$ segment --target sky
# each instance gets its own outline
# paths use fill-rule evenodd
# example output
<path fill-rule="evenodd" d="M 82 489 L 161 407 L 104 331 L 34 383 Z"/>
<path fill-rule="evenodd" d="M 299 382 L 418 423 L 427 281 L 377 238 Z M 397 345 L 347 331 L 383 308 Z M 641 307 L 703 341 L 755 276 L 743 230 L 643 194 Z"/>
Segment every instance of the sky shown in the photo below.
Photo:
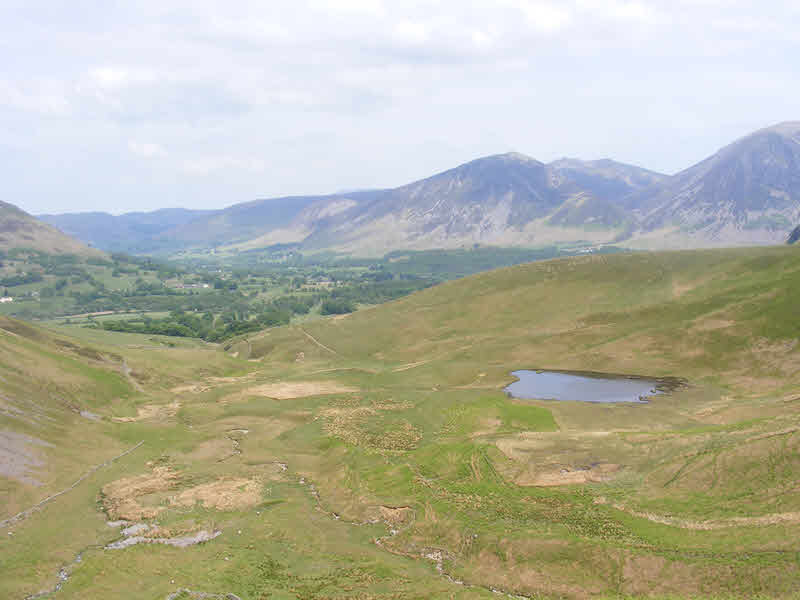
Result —
<path fill-rule="evenodd" d="M 218 208 L 253 199 L 402 185 L 485 155 L 517 151 L 546 162 L 565 156 L 586 159 L 610 158 L 671 174 L 689 166 L 728 143 L 759 128 L 800 117 L 800 3 L 795 0 L 503 0 L 472 2 L 468 0 L 396 1 L 370 0 L 245 1 L 172 0 L 0 0 L 0 198 L 34 214 L 90 211 L 123 212 L 167 207 Z"/>

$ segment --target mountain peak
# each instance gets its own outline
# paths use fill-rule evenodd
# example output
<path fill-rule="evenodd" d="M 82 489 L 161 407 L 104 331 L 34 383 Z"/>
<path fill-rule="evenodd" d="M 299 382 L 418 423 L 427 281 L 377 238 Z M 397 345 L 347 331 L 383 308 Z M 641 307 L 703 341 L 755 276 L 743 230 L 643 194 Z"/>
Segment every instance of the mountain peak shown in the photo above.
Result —
<path fill-rule="evenodd" d="M 771 132 L 786 136 L 794 136 L 800 133 L 800 121 L 785 121 L 764 129 L 757 133 Z"/>
<path fill-rule="evenodd" d="M 508 161 L 523 162 L 540 162 L 535 159 L 529 156 L 522 153 L 512 151 L 512 152 L 503 153 L 503 154 L 494 155 L 494 159 L 495 158 Z"/>
<path fill-rule="evenodd" d="M 517 152 L 509 152 L 485 156 L 472 160 L 461 166 L 480 164 L 529 164 L 542 165 L 544 164 L 530 156 Z"/>

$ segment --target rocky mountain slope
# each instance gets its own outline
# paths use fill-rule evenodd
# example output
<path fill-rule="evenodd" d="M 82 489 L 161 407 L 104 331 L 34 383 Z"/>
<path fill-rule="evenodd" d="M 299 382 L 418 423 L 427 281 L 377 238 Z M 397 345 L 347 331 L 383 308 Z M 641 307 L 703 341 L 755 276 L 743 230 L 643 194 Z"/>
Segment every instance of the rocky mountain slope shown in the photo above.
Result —
<path fill-rule="evenodd" d="M 15 248 L 23 248 L 36 250 L 50 254 L 100 255 L 98 250 L 90 248 L 84 243 L 66 235 L 52 226 L 44 223 L 11 204 L 0 201 L 0 250 L 5 251 Z"/>
<path fill-rule="evenodd" d="M 800 122 L 789 122 L 761 130 L 735 142 L 703 161 L 673 176 L 659 185 L 631 195 L 623 201 L 623 205 L 634 213 L 640 222 L 644 237 L 661 237 L 661 245 L 685 245 L 694 246 L 711 245 L 781 243 L 800 219 Z M 682 237 L 687 244 L 675 244 Z"/>
<path fill-rule="evenodd" d="M 287 243 L 301 244 L 308 249 L 332 249 L 357 253 L 381 253 L 400 248 L 456 247 L 466 244 L 535 245 L 542 241 L 565 241 L 569 239 L 588 239 L 602 241 L 610 241 L 630 226 L 630 217 L 614 203 L 615 199 L 664 180 L 664 175 L 608 160 L 586 162 L 567 158 L 548 165 L 521 154 L 511 153 L 482 158 L 396 189 L 356 191 L 325 196 L 292 197 L 251 201 L 201 215 L 199 211 L 184 211 L 185 221 L 177 224 L 163 221 L 159 230 L 154 225 L 165 211 L 114 217 L 103 213 L 46 215 L 41 218 L 109 250 L 152 251 L 218 247 L 245 250 Z M 146 219 L 147 227 L 137 226 Z"/>
<path fill-rule="evenodd" d="M 594 229 L 588 237 L 608 242 L 621 233 L 628 224 L 627 215 L 613 204 L 614 198 L 641 189 L 664 176 L 631 166 L 604 160 L 602 165 L 572 160 L 547 165 L 522 154 L 511 153 L 482 158 L 408 185 L 363 196 L 349 208 L 323 220 L 313 220 L 304 215 L 298 217 L 311 225 L 312 233 L 303 240 L 304 245 L 313 248 L 335 248 L 356 253 L 364 251 L 379 253 L 397 248 L 452 247 L 476 243 L 511 245 L 587 239 L 587 228 Z"/>
<path fill-rule="evenodd" d="M 567 158 L 546 164 L 516 152 L 485 157 L 395 189 L 371 190 L 329 195 L 257 200 L 175 223 L 142 237 L 128 240 L 129 246 L 141 250 L 207 248 L 240 251 L 291 243 L 308 250 L 331 250 L 356 254 L 383 254 L 391 250 L 459 247 L 478 243 L 502 246 L 533 246 L 556 243 L 616 243 L 630 246 L 670 248 L 782 243 L 800 219 L 800 122 L 787 122 L 759 131 L 728 146 L 707 159 L 671 177 L 611 160 L 585 161 Z M 99 239 L 92 232 L 80 232 L 81 239 Z M 63 223 L 67 215 L 52 217 L 51 223 Z"/>

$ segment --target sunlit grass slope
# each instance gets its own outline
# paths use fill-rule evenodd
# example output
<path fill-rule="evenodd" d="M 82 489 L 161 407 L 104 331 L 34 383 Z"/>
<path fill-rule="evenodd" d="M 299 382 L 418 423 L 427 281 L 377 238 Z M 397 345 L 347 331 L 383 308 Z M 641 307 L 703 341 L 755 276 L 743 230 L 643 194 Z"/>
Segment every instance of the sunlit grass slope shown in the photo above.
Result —
<path fill-rule="evenodd" d="M 485 384 L 508 380 L 509 369 L 526 367 L 572 369 L 682 376 L 696 383 L 715 383 L 738 393 L 777 393 L 797 387 L 800 365 L 791 360 L 800 331 L 798 295 L 800 291 L 800 255 L 796 248 L 753 249 L 630 254 L 614 256 L 592 256 L 534 263 L 480 274 L 463 280 L 449 282 L 410 297 L 347 317 L 309 324 L 306 331 L 348 359 L 404 363 L 431 361 L 414 371 L 414 381 L 464 386 L 473 382 L 477 372 L 486 372 Z M 270 349 L 268 335 L 262 350 L 254 343 L 254 356 Z"/>
<path fill-rule="evenodd" d="M 800 406 L 800 323 L 796 300 L 800 285 L 800 255 L 792 247 L 692 252 L 649 253 L 559 260 L 504 269 L 445 284 L 387 305 L 346 317 L 308 324 L 303 332 L 333 357 L 364 370 L 347 375 L 351 382 L 383 386 L 416 397 L 427 394 L 442 413 L 470 414 L 469 396 L 479 390 L 496 390 L 511 380 L 509 371 L 520 368 L 549 368 L 685 378 L 687 388 L 645 406 L 601 406 L 579 403 L 531 403 L 551 411 L 562 431 L 552 434 L 502 432 L 497 415 L 486 414 L 469 425 L 476 431 L 466 447 L 449 448 L 446 427 L 438 431 L 424 460 L 439 460 L 428 472 L 441 480 L 471 481 L 473 486 L 487 486 L 486 478 L 469 472 L 479 448 L 500 484 L 493 492 L 461 489 L 459 499 L 474 506 L 458 517 L 452 503 L 443 508 L 452 551 L 469 574 L 482 573 L 486 581 L 510 583 L 514 590 L 559 589 L 554 582 L 563 577 L 574 593 L 609 589 L 614 576 L 621 591 L 687 594 L 752 593 L 772 588 L 761 579 L 777 556 L 793 556 L 800 497 L 796 485 L 800 472 L 798 413 Z M 285 332 L 271 332 L 247 343 L 252 357 L 289 361 L 304 340 Z M 488 513 L 491 524 L 504 528 L 467 553 L 456 548 Z M 541 529 L 561 540 L 553 558 L 533 558 Z M 447 537 L 443 531 L 432 532 L 437 516 L 418 520 L 413 544 Z M 563 513 L 522 517 L 539 503 L 581 513 L 584 521 Z M 583 486 L 549 484 L 579 481 L 592 464 L 608 465 L 614 476 L 588 470 Z M 799 575 L 792 565 L 789 577 L 770 592 L 789 591 Z M 604 560 L 615 555 L 617 567 L 592 563 L 598 551 Z M 453 409 L 442 400 L 454 392 L 464 404 Z M 442 465 L 443 457 L 464 469 L 459 476 Z M 389 486 L 397 473 L 370 486 L 370 490 Z M 454 499 L 446 485 L 433 497 Z M 604 583 L 589 583 L 590 573 Z M 582 567 L 563 568 L 570 560 Z"/>
<path fill-rule="evenodd" d="M 800 288 L 800 255 L 794 247 L 570 258 L 503 269 L 444 284 L 392 303 L 340 317 L 269 330 L 216 347 L 185 339 L 172 348 L 161 338 L 88 330 L 34 329 L 12 320 L 3 323 L 0 390 L 10 398 L 32 397 L 58 417 L 59 424 L 26 425 L 6 414 L 3 427 L 55 444 L 37 449 L 44 464 L 27 470 L 45 486 L 2 479 L 9 508 L 22 508 L 63 485 L 52 468 L 64 459 L 65 480 L 143 441 L 138 450 L 105 467 L 28 519 L 0 531 L 1 597 L 20 597 L 54 587 L 61 566 L 69 576 L 55 598 L 164 598 L 186 588 L 181 598 L 237 596 L 241 598 L 492 598 L 496 591 L 533 598 L 644 597 L 791 598 L 800 585 L 800 347 L 800 326 L 794 301 Z M 636 405 L 512 400 L 501 391 L 518 368 L 547 368 L 677 377 L 687 382 L 679 391 Z M 151 527 L 151 536 L 169 538 L 204 531 L 220 532 L 215 539 L 185 549 L 155 543 L 106 550 L 122 534 L 104 523 L 117 518 Z M 62 458 L 54 447 L 62 438 L 72 441 Z M 28 358 L 11 357 L 18 341 Z M 81 418 L 80 410 L 93 412 L 99 420 Z"/>

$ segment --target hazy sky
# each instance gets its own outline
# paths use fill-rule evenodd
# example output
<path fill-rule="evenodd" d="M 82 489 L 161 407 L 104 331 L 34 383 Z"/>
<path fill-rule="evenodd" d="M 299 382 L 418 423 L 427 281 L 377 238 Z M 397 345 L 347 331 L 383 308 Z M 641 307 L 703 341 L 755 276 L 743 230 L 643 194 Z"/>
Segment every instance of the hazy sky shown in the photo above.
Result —
<path fill-rule="evenodd" d="M 96 210 L 117 212 L 173 206 L 216 208 L 256 198 L 399 185 L 484 155 L 515 150 L 545 161 L 565 156 L 589 159 L 608 157 L 666 172 L 681 170 L 743 134 L 780 121 L 800 119 L 800 3 L 796 0 L 497 0 L 493 2 L 344 0 L 268 1 L 0 0 L 0 198 L 33 213 Z"/>

